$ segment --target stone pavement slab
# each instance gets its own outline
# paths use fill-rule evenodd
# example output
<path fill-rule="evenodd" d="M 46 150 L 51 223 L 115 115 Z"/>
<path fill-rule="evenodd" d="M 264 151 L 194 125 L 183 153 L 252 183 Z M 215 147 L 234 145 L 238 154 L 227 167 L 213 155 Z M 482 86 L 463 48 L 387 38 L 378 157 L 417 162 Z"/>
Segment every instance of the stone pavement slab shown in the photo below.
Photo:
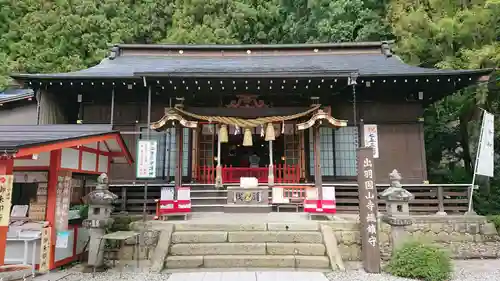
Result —
<path fill-rule="evenodd" d="M 250 272 L 242 271 L 240 272 L 202 272 L 180 273 L 174 273 L 169 277 L 168 281 L 244 281 L 306 281 L 327 281 L 328 279 L 320 272 L 308 272 L 286 271 L 278 271 Z"/>

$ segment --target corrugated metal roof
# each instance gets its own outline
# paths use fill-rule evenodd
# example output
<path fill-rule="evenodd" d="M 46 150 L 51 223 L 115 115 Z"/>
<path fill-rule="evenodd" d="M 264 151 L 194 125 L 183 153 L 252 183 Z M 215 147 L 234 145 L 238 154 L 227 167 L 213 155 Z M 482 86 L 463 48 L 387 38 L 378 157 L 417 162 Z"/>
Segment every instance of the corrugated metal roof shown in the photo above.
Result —
<path fill-rule="evenodd" d="M 0 93 L 0 103 L 6 103 L 20 100 L 34 97 L 34 91 L 31 89 L 8 89 L 1 92 Z"/>
<path fill-rule="evenodd" d="M 173 56 L 164 56 L 148 54 L 147 49 L 155 50 L 165 48 L 174 48 L 170 45 L 118 45 L 115 50 L 117 57 L 105 59 L 95 66 L 84 70 L 66 73 L 44 74 L 14 74 L 13 77 L 19 79 L 77 79 L 138 78 L 142 75 L 166 74 L 177 75 L 196 75 L 225 74 L 229 76 L 234 75 L 251 73 L 256 74 L 281 73 L 285 72 L 292 73 L 310 73 L 335 75 L 335 73 L 358 72 L 360 76 L 397 76 L 406 75 L 410 76 L 433 75 L 487 74 L 492 70 L 445 70 L 417 67 L 406 64 L 395 56 L 388 56 L 381 52 L 358 52 L 354 51 L 334 53 L 299 54 L 263 55 L 254 54 L 246 56 L 213 56 L 192 54 L 188 56 L 177 55 Z M 119 55 L 119 48 L 133 48 L 143 49 L 140 55 Z M 210 48 L 217 48 L 216 44 Z"/>
<path fill-rule="evenodd" d="M 45 144 L 65 140 L 76 139 L 86 137 L 102 135 L 114 132 L 111 125 L 86 125 L 66 124 L 64 125 L 4 125 L 0 126 L 0 151 L 12 151 L 22 147 L 34 145 Z"/>

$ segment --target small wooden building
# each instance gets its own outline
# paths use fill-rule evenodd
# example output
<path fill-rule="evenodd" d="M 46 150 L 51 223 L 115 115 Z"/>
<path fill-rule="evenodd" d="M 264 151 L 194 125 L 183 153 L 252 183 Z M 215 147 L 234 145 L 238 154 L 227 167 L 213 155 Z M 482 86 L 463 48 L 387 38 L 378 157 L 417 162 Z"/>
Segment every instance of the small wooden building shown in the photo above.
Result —
<path fill-rule="evenodd" d="M 458 90 L 475 83 L 492 70 L 444 70 L 423 68 L 407 65 L 391 52 L 390 42 L 362 42 L 356 43 L 268 45 L 116 45 L 111 48 L 109 56 L 92 68 L 69 73 L 37 74 L 15 74 L 11 76 L 22 85 L 34 89 L 42 102 L 45 97 L 52 100 L 51 106 L 60 114 L 53 117 L 52 122 L 95 124 L 109 124 L 121 132 L 130 150 L 134 152 L 138 140 L 145 137 L 149 126 L 166 117 L 166 112 L 177 105 L 184 120 L 198 122 L 195 127 L 181 126 L 176 130 L 163 128 L 150 133 L 150 137 L 159 140 L 159 152 L 157 156 L 157 183 L 168 183 L 178 174 L 177 181 L 187 183 L 214 184 L 216 179 L 216 164 L 221 163 L 223 183 L 236 182 L 242 175 L 252 175 L 266 181 L 268 165 L 273 164 L 275 182 L 315 182 L 313 130 L 298 130 L 296 125 L 310 118 L 314 112 L 305 113 L 314 105 L 336 120 L 345 121 L 345 127 L 323 127 L 318 130 L 318 146 L 321 151 L 319 175 L 323 183 L 348 183 L 357 179 L 356 148 L 362 143 L 376 146 L 376 178 L 379 183 L 387 183 L 389 173 L 396 168 L 403 176 L 403 183 L 421 184 L 427 177 L 423 124 L 423 111 L 426 106 Z M 250 127 L 253 142 L 251 146 L 243 146 L 245 128 L 228 124 L 228 142 L 221 145 L 218 158 L 218 134 L 221 117 L 243 120 L 266 118 L 271 121 Z M 136 167 L 114 162 L 111 167 L 110 179 L 116 184 L 130 184 L 136 181 Z M 263 136 L 268 123 L 273 123 L 275 135 L 272 150 Z M 260 159 L 257 166 L 249 167 L 248 157 L 256 153 Z M 273 118 L 300 115 L 296 118 Z M 272 163 L 268 156 L 271 150 L 273 155 Z"/>

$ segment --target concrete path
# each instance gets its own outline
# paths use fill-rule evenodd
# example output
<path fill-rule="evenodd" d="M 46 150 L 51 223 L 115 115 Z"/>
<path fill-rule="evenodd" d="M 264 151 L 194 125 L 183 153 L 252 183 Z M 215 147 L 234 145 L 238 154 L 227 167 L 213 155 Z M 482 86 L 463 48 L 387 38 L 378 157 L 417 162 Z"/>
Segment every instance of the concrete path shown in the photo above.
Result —
<path fill-rule="evenodd" d="M 290 272 L 282 271 L 256 272 L 246 272 L 203 272 L 181 273 L 174 273 L 169 277 L 168 281 L 307 281 L 329 281 L 322 272 L 302 272 L 288 271 Z"/>

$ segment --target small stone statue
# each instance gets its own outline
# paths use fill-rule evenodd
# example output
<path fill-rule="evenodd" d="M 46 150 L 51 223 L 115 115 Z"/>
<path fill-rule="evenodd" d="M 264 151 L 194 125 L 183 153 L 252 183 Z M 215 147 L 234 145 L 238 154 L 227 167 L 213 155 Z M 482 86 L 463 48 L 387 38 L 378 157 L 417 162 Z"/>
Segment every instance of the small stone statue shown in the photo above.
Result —
<path fill-rule="evenodd" d="M 407 202 L 414 199 L 414 195 L 409 192 L 405 189 L 402 186 L 400 182 L 402 178 L 400 173 L 395 169 L 389 174 L 389 175 L 391 182 L 391 183 L 390 187 L 383 191 L 380 195 L 380 197 L 387 201 L 394 201 Z"/>

